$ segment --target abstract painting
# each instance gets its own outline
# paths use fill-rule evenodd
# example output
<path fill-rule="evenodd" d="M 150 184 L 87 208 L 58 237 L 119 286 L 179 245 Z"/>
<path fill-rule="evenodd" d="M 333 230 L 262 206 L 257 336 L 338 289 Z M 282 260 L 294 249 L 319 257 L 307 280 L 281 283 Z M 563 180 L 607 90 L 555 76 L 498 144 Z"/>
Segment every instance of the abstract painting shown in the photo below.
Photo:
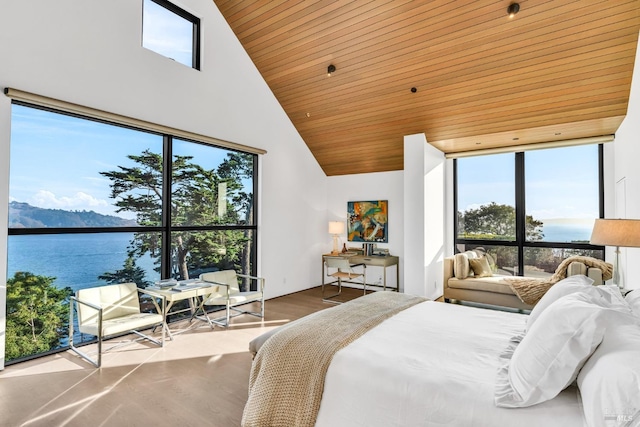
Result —
<path fill-rule="evenodd" d="M 347 210 L 348 216 L 347 220 L 348 230 L 348 241 L 355 242 L 388 243 L 388 200 L 380 200 L 378 201 L 360 201 L 348 202 Z"/>

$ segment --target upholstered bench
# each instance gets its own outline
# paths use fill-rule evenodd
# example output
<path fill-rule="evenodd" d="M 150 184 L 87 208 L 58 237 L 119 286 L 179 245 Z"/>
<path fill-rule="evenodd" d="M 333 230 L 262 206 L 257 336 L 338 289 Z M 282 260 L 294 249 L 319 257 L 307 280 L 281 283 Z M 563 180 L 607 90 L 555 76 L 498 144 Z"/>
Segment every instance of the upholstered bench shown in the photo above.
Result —
<path fill-rule="evenodd" d="M 533 306 L 525 303 L 514 293 L 510 285 L 505 279 L 514 276 L 493 274 L 489 277 L 476 277 L 468 263 L 470 258 L 479 257 L 475 254 L 468 252 L 444 259 L 444 278 L 443 285 L 444 291 L 443 296 L 445 301 L 452 300 L 466 301 L 499 306 L 516 308 L 522 310 L 531 310 Z M 567 269 L 567 276 L 582 274 L 593 279 L 595 285 L 603 284 L 602 271 L 598 268 L 588 267 L 580 262 L 572 262 Z"/>

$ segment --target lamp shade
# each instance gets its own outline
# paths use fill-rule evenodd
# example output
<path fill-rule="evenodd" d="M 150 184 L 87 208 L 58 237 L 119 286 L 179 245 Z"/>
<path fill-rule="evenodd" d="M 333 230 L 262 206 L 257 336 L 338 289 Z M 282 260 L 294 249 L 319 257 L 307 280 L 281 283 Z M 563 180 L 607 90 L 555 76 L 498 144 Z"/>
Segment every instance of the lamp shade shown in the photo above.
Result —
<path fill-rule="evenodd" d="M 328 230 L 329 234 L 337 235 L 340 234 L 344 233 L 345 229 L 345 225 L 344 222 L 338 221 L 332 221 L 330 222 L 329 223 Z"/>
<path fill-rule="evenodd" d="M 634 219 L 596 219 L 592 233 L 590 243 L 595 245 L 627 247 L 640 247 L 640 220 Z"/>

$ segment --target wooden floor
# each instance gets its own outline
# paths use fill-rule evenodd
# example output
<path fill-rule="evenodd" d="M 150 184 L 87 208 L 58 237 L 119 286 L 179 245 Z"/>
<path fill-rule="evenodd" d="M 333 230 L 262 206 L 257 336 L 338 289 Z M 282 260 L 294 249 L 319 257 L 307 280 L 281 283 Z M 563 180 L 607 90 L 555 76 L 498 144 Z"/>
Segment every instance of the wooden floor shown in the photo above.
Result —
<path fill-rule="evenodd" d="M 103 426 L 117 427 L 132 426 L 239 426 L 247 395 L 251 357 L 248 351 L 248 342 L 263 333 L 308 314 L 335 305 L 322 302 L 320 288 L 312 289 L 269 300 L 265 304 L 265 320 L 246 315 L 235 317 L 228 329 L 217 327 L 212 331 L 204 322 L 197 322 L 189 329 L 177 335 L 162 348 L 143 342 L 126 342 L 103 355 L 103 367 L 97 370 L 70 351 L 10 366 L 0 373 L 0 426 L 64 426 L 68 427 Z M 362 291 L 343 288 L 343 296 L 348 299 L 360 296 Z M 122 341 L 118 339 L 107 342 L 107 348 Z"/>

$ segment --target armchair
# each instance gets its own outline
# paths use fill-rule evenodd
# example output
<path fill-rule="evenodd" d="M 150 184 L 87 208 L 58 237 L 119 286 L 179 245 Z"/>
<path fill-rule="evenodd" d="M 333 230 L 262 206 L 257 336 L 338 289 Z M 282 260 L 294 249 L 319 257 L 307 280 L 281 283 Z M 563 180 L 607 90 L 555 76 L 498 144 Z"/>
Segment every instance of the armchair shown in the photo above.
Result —
<path fill-rule="evenodd" d="M 162 300 L 162 310 L 163 314 L 166 306 L 166 298 L 138 288 L 135 283 L 123 283 L 78 290 L 75 297 L 71 296 L 70 303 L 69 342 L 70 349 L 98 368 L 101 366 L 102 348 L 103 338 L 131 332 L 160 346 L 164 346 L 164 317 L 162 313 L 142 313 L 140 310 L 139 293 L 146 293 Z M 74 305 L 77 310 L 78 329 L 82 333 L 96 336 L 98 345 L 97 360 L 93 359 L 76 347 L 73 342 L 74 330 Z M 160 341 L 140 332 L 138 330 L 162 324 L 162 337 Z"/>
<path fill-rule="evenodd" d="M 206 320 L 213 328 L 213 324 L 217 324 L 225 327 L 229 326 L 230 318 L 243 314 L 248 314 L 264 318 L 264 287 L 265 279 L 258 277 L 241 274 L 237 274 L 234 270 L 224 270 L 215 272 L 206 273 L 200 274 L 200 280 L 218 285 L 217 287 L 212 287 L 212 292 L 203 297 L 200 307 Z M 205 310 L 205 306 L 225 306 L 225 316 L 217 319 L 211 319 Z M 238 282 L 238 278 L 242 278 L 247 279 L 251 282 L 256 282 L 256 290 L 241 291 Z M 260 312 L 254 312 L 241 310 L 235 307 L 251 302 L 260 302 Z M 235 310 L 238 314 L 231 316 L 230 310 Z"/>

